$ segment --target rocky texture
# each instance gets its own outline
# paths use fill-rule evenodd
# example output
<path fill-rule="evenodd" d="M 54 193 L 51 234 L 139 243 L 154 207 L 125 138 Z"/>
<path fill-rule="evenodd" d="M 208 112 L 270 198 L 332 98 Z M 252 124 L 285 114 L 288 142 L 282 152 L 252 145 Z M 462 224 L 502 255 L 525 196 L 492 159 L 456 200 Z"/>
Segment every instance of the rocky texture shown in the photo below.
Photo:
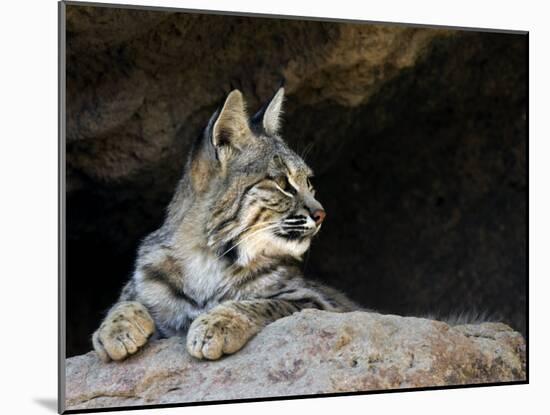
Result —
<path fill-rule="evenodd" d="M 526 40 L 523 36 L 366 24 L 353 24 L 68 6 L 67 13 L 67 332 L 69 356 L 89 350 L 89 338 L 131 271 L 138 242 L 161 223 L 165 207 L 181 174 L 188 148 L 231 87 L 242 88 L 252 112 L 285 80 L 288 92 L 283 137 L 315 168 L 317 192 L 329 215 L 307 261 L 306 274 L 342 289 L 368 308 L 400 314 L 451 313 L 476 309 L 498 314 L 515 329 L 525 332 L 526 278 L 526 95 Z"/>
<path fill-rule="evenodd" d="M 438 321 L 361 312 L 338 314 L 313 310 L 307 310 L 271 324 L 238 353 L 213 362 L 195 360 L 186 353 L 184 339 L 176 337 L 155 342 L 124 363 L 102 363 L 94 352 L 67 360 L 67 409 L 76 409 L 253 398 L 361 391 L 525 380 L 525 344 L 521 335 L 502 323 L 489 323 L 451 327 Z"/>
<path fill-rule="evenodd" d="M 242 88 L 252 109 L 257 108 L 276 88 L 283 78 L 289 94 L 295 95 L 303 106 L 329 101 L 348 107 L 364 104 L 384 83 L 415 63 L 433 39 L 452 35 L 450 31 L 359 24 L 337 25 L 330 23 L 273 19 L 254 19 L 239 17 L 108 9 L 77 6 L 68 8 L 67 124 L 68 160 L 70 171 L 101 181 L 120 181 L 166 159 L 174 150 L 178 137 L 186 146 L 204 125 L 205 120 L 233 85 Z M 68 176 L 69 187 L 75 185 L 75 177 Z M 176 171 L 182 166 L 174 164 Z"/>

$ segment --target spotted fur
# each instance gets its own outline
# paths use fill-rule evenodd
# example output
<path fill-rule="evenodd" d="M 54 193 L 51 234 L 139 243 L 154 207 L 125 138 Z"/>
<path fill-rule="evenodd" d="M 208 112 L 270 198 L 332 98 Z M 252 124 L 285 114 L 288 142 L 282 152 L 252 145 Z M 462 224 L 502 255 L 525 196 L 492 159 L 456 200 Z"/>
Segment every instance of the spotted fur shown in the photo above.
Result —
<path fill-rule="evenodd" d="M 342 312 L 360 308 L 336 290 L 303 278 L 301 264 L 304 253 L 309 249 L 312 238 L 320 229 L 325 213 L 310 182 L 313 172 L 301 158 L 288 147 L 279 135 L 280 117 L 284 94 L 282 87 L 263 109 L 251 119 L 247 115 L 242 95 L 237 89 L 229 94 L 222 108 L 212 116 L 204 132 L 192 147 L 183 177 L 168 208 L 165 221 L 161 228 L 146 237 L 140 246 L 133 276 L 93 337 L 94 348 L 104 360 L 121 360 L 136 352 L 152 337 L 187 335 L 187 350 L 196 358 L 217 359 L 226 354 L 234 353 L 267 324 L 305 308 L 313 308 Z"/>

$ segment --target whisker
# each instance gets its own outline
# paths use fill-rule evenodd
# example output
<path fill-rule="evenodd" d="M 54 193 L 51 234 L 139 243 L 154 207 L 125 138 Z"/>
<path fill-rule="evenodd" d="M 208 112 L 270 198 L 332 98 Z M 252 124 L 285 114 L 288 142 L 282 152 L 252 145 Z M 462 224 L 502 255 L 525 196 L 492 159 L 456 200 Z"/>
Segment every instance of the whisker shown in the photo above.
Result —
<path fill-rule="evenodd" d="M 308 157 L 315 144 L 314 140 L 313 142 L 312 140 L 305 148 L 301 157 L 305 161 L 307 161 L 307 157 Z"/>
<path fill-rule="evenodd" d="M 245 228 L 241 230 L 239 229 L 234 230 L 234 232 L 230 233 L 230 234 L 225 236 L 224 239 L 228 239 L 229 235 L 229 239 L 234 239 L 239 237 L 246 232 L 256 227 L 261 226 L 269 225 L 278 223 L 278 221 L 270 221 L 268 222 L 256 223 Z"/>
<path fill-rule="evenodd" d="M 308 155 L 312 148 L 314 147 L 315 143 L 314 141 L 310 141 L 304 148 L 302 151 L 301 157 L 305 162 L 306 160 Z"/>
<path fill-rule="evenodd" d="M 239 232 L 237 236 L 241 235 L 249 230 L 259 226 L 262 226 L 274 224 L 278 223 L 280 221 L 270 221 L 268 222 L 256 223 L 245 228 L 241 231 Z"/>
<path fill-rule="evenodd" d="M 265 227 L 255 231 L 252 233 L 248 235 L 239 241 L 227 250 L 217 257 L 217 259 L 219 259 L 224 256 L 229 252 L 247 240 L 259 233 L 266 230 L 275 228 L 279 225 L 277 224 L 274 224 L 266 226 Z"/>

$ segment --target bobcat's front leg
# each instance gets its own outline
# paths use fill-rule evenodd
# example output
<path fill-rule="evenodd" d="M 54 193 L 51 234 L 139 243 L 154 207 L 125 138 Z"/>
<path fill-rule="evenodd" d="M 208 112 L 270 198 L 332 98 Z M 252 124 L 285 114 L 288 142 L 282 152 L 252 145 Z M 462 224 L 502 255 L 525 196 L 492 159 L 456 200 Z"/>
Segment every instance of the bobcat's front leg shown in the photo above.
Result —
<path fill-rule="evenodd" d="M 109 312 L 107 316 L 98 329 L 93 335 L 92 340 L 94 349 L 102 360 L 106 362 L 113 360 L 122 360 L 135 353 L 143 346 L 155 331 L 154 321 L 147 310 L 141 303 L 134 301 L 123 301 L 116 304 Z"/>
<path fill-rule="evenodd" d="M 218 359 L 224 354 L 230 354 L 234 353 L 243 347 L 249 339 L 259 332 L 263 327 L 279 318 L 289 315 L 300 309 L 288 301 L 280 300 L 246 300 L 244 301 L 228 301 L 197 317 L 190 326 L 187 337 L 187 351 L 196 358 L 213 360 Z"/>

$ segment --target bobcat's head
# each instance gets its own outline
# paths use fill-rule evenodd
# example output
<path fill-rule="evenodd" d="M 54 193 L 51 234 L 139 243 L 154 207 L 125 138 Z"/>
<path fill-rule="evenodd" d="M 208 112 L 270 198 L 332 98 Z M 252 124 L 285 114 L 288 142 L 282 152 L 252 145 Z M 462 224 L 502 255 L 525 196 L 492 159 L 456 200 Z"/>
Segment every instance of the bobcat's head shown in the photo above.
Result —
<path fill-rule="evenodd" d="M 315 198 L 315 191 L 310 180 L 314 173 L 301 158 L 289 148 L 279 135 L 281 110 L 285 91 L 281 87 L 268 104 L 253 117 L 249 119 L 241 91 L 235 90 L 228 95 L 222 108 L 212 116 L 202 137 L 195 143 L 188 166 L 188 175 L 194 200 L 193 209 L 199 209 L 204 225 L 203 231 L 207 245 L 219 256 L 241 265 L 246 265 L 260 256 L 300 258 L 309 247 L 312 237 L 318 232 L 325 217 L 323 206 Z"/>

